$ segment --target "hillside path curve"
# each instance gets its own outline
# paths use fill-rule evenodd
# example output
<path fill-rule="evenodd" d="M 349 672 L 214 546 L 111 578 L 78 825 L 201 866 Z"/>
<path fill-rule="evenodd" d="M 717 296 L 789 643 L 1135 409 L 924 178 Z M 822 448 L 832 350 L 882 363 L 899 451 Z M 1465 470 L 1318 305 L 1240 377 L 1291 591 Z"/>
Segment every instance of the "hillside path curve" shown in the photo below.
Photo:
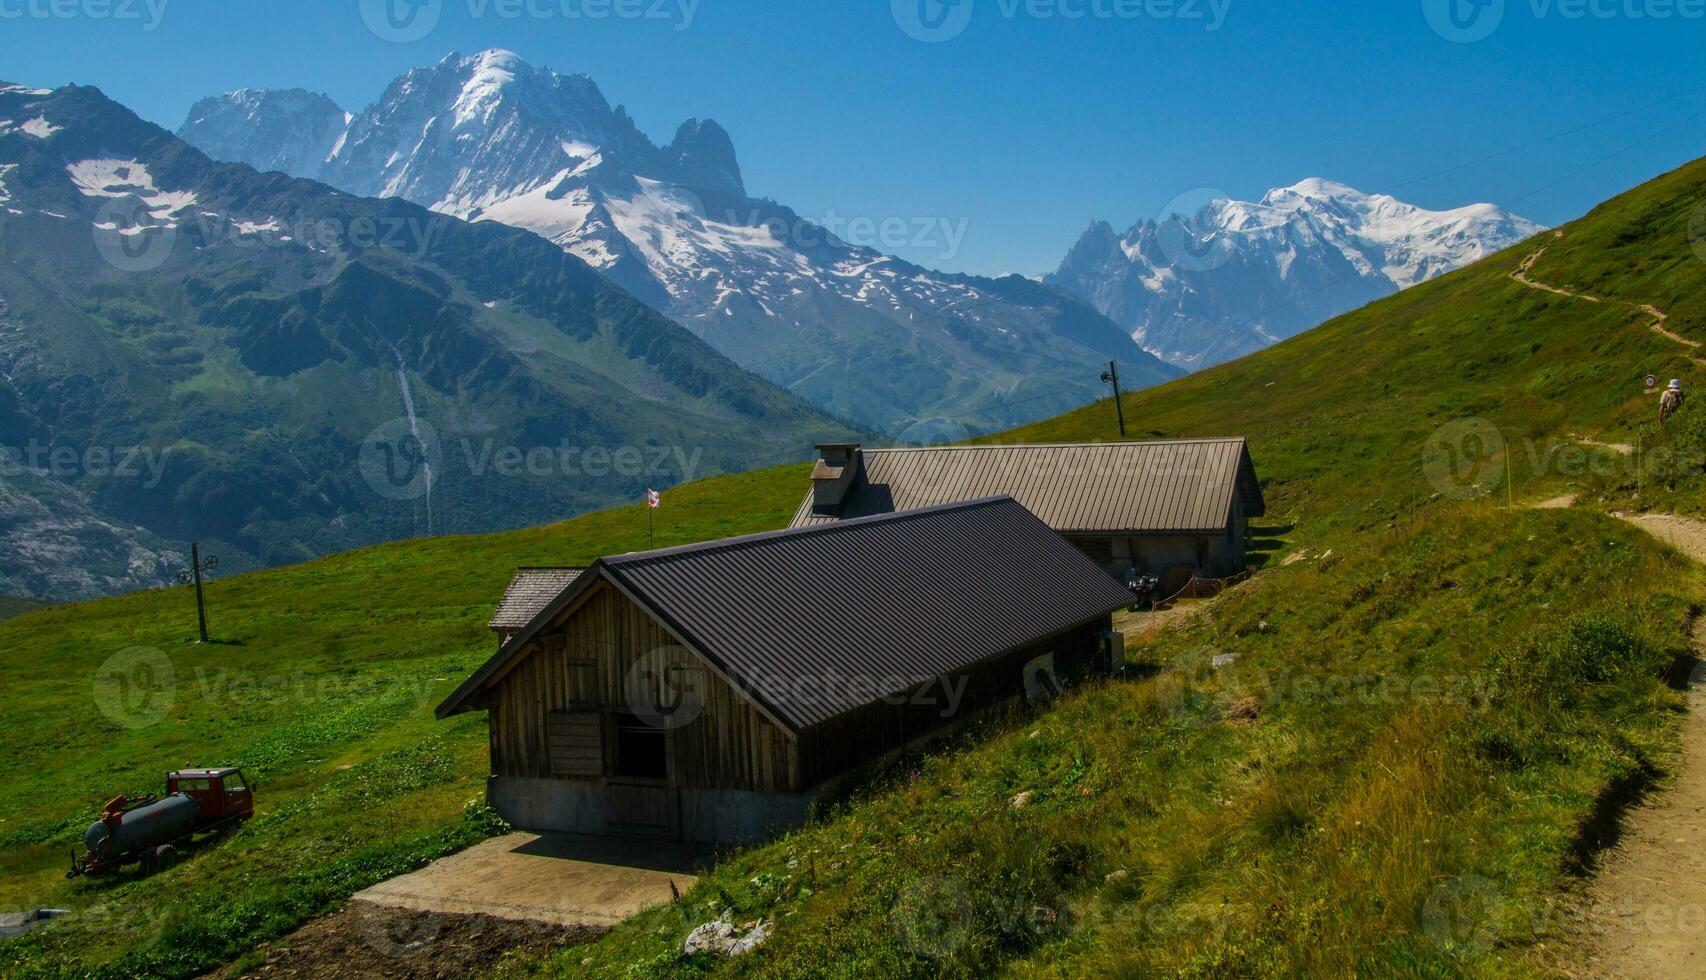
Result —
<path fill-rule="evenodd" d="M 1604 856 L 1599 872 L 1589 887 L 1585 915 L 1590 933 L 1588 976 L 1630 978 L 1706 977 L 1706 667 L 1696 666 L 1688 685 L 1689 711 L 1682 728 L 1682 766 L 1675 779 L 1629 815 L 1619 843 Z M 1644 514 L 1624 518 L 1700 563 L 1706 564 L 1706 522 L 1672 515 Z M 1706 617 L 1695 623 L 1695 649 L 1706 656 Z"/>

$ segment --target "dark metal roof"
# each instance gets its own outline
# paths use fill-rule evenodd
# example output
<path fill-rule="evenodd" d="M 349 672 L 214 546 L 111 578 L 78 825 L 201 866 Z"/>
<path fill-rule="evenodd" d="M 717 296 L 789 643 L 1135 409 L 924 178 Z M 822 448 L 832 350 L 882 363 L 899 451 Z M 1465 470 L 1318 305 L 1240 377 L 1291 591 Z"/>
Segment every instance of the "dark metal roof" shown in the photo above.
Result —
<path fill-rule="evenodd" d="M 748 694 L 777 722 L 796 733 L 888 696 L 1069 631 L 1131 603 L 1130 592 L 1013 499 L 999 497 L 600 560 L 438 709 L 441 717 L 464 710 L 465 701 L 595 579 L 609 580 Z"/>
<path fill-rule="evenodd" d="M 518 630 L 527 626 L 537 614 L 562 593 L 586 569 L 577 568 L 524 568 L 518 569 L 497 607 L 489 623 L 490 629 L 502 631 Z"/>
<path fill-rule="evenodd" d="M 1217 533 L 1227 528 L 1235 495 L 1242 495 L 1249 516 L 1262 516 L 1265 506 L 1245 439 L 1237 438 L 1162 442 L 948 447 L 863 450 L 861 470 L 837 514 L 816 513 L 809 491 L 792 522 L 795 528 L 1006 493 L 1012 496 L 1055 530 L 1065 533 Z"/>

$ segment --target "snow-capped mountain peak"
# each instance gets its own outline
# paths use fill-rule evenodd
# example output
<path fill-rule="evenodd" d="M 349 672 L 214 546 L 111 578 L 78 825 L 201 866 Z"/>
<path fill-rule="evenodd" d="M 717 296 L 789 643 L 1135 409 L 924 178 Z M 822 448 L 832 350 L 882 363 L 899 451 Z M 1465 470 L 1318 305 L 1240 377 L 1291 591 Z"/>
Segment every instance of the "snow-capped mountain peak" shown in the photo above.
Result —
<path fill-rule="evenodd" d="M 505 90 L 516 82 L 516 72 L 523 67 L 519 57 L 508 51 L 494 49 L 484 52 L 472 59 L 472 70 L 453 106 L 453 117 L 458 128 L 473 122 L 489 124 L 494 113 L 498 110 Z"/>
<path fill-rule="evenodd" d="M 530 65 L 512 52 L 496 49 L 468 57 L 457 54 L 399 76 L 376 102 L 355 116 L 319 161 L 296 172 L 363 196 L 398 196 L 470 220 L 502 222 L 547 237 L 753 371 L 841 415 L 907 439 L 949 439 L 1040 418 L 1098 396 L 1097 372 L 1113 356 L 1136 384 L 1163 381 L 1179 373 L 1144 353 L 1121 328 L 1078 301 L 1020 279 L 991 280 L 929 272 L 854 243 L 774 202 L 748 197 L 732 137 L 712 119 L 688 119 L 661 147 L 641 132 L 620 106 L 613 109 L 591 79 Z M 233 111 L 220 117 L 239 131 L 221 134 L 214 126 L 186 126 L 184 137 L 196 144 L 258 152 L 242 133 L 266 122 Z"/>
<path fill-rule="evenodd" d="M 1383 194 L 1370 194 L 1331 179 L 1313 178 L 1270 190 L 1256 203 L 1216 197 L 1191 215 L 1170 214 L 1134 225 L 1124 236 L 1116 236 L 1105 222 L 1094 223 L 1048 281 L 1086 299 L 1133 333 L 1147 349 L 1177 364 L 1197 369 L 1256 350 L 1389 293 L 1437 277 L 1540 232 L 1542 227 L 1487 203 L 1434 212 Z"/>
<path fill-rule="evenodd" d="M 241 89 L 220 97 L 204 99 L 194 104 L 182 129 L 187 139 L 215 158 L 243 161 L 262 171 L 280 171 L 295 175 L 315 170 L 335 146 L 353 117 L 326 96 L 300 90 L 263 90 Z"/>
<path fill-rule="evenodd" d="M 1270 190 L 1264 197 L 1261 203 L 1268 206 L 1283 207 L 1288 202 L 1295 199 L 1325 201 L 1340 199 L 1352 201 L 1364 201 L 1379 195 L 1367 195 L 1345 184 L 1322 178 L 1307 178 L 1291 186 Z"/>

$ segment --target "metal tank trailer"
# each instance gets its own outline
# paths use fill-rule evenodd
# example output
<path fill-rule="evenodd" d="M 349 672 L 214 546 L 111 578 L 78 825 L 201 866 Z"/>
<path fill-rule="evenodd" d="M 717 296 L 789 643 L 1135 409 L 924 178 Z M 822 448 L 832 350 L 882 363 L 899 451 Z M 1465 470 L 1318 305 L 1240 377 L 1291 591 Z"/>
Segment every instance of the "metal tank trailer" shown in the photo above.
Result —
<path fill-rule="evenodd" d="M 140 864 L 147 872 L 172 865 L 197 835 L 230 833 L 253 815 L 253 788 L 237 768 L 179 770 L 166 775 L 166 796 L 133 801 L 121 795 L 107 804 L 100 819 L 90 825 L 84 836 L 85 852 L 80 856 L 73 852 L 70 878 L 107 872 L 131 864 Z"/>

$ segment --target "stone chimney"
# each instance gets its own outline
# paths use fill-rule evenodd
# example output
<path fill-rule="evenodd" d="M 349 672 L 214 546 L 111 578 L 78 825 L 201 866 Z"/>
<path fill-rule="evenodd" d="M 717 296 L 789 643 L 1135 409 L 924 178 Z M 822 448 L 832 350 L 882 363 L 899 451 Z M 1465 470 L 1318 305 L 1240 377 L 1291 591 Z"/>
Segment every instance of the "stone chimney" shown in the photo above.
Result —
<path fill-rule="evenodd" d="M 861 463 L 861 446 L 857 443 L 830 443 L 818 445 L 820 456 L 813 473 L 813 508 L 818 513 L 828 515 L 839 514 L 848 493 L 857 478 Z"/>

